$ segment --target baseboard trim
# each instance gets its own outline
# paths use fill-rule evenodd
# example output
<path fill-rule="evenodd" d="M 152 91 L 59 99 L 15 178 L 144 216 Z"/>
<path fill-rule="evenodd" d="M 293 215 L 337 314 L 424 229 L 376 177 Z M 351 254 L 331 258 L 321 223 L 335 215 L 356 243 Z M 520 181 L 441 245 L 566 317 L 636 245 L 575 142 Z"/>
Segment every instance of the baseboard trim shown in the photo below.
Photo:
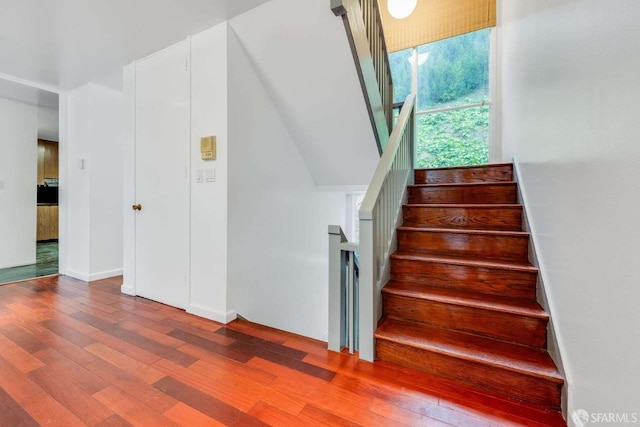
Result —
<path fill-rule="evenodd" d="M 64 275 L 69 276 L 76 279 L 87 282 L 89 282 L 89 275 L 83 274 L 85 273 L 80 273 L 73 270 L 68 270 L 64 272 Z"/>
<path fill-rule="evenodd" d="M 121 293 L 132 296 L 136 296 L 135 289 L 134 287 L 124 284 L 122 285 L 121 286 Z"/>
<path fill-rule="evenodd" d="M 0 265 L 0 269 L 4 269 L 20 267 L 24 267 L 34 265 L 36 264 L 36 260 L 34 258 L 33 261 L 27 261 L 23 262 L 21 261 L 17 264 L 11 263 L 13 264 L 6 264 Z"/>
<path fill-rule="evenodd" d="M 571 381 L 571 377 L 565 366 L 562 355 L 566 354 L 565 347 L 559 333 L 557 326 L 554 322 L 557 315 L 556 305 L 547 291 L 547 280 L 546 269 L 543 261 L 538 255 L 537 248 L 539 248 L 537 233 L 534 225 L 531 220 L 531 216 L 528 210 L 529 202 L 525 186 L 521 179 L 522 175 L 517 158 L 514 156 L 512 160 L 514 176 L 513 178 L 518 184 L 518 193 L 519 201 L 523 207 L 524 225 L 525 229 L 530 235 L 530 246 L 532 254 L 532 259 L 530 260 L 534 266 L 538 268 L 538 301 L 550 315 L 548 326 L 548 335 L 547 350 L 559 369 L 565 377 L 565 384 L 562 391 L 562 412 L 565 419 L 569 420 L 568 414 L 569 400 L 568 394 Z"/>
<path fill-rule="evenodd" d="M 189 313 L 211 320 L 224 324 L 229 323 L 237 318 L 237 314 L 234 310 L 230 310 L 225 313 L 225 312 L 214 310 L 195 304 L 190 304 L 186 311 Z"/>
<path fill-rule="evenodd" d="M 95 281 L 123 275 L 123 269 L 118 269 L 114 270 L 106 271 L 92 274 L 88 277 L 91 279 L 88 281 Z"/>
<path fill-rule="evenodd" d="M 73 278 L 87 282 L 90 282 L 104 279 L 119 276 L 123 274 L 123 269 L 116 269 L 118 270 L 113 270 L 96 273 L 87 275 L 88 274 L 78 272 L 71 270 L 67 270 L 64 274 Z"/>

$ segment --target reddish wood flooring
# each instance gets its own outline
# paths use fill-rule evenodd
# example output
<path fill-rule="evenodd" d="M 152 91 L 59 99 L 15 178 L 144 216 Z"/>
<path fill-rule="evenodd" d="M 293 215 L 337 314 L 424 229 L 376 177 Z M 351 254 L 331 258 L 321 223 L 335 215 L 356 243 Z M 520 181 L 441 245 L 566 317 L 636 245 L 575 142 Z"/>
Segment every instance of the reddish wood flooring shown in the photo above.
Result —
<path fill-rule="evenodd" d="M 529 262 L 529 233 L 522 231 L 523 208 L 517 201 L 517 184 L 513 179 L 512 164 L 493 164 L 414 171 L 415 185 L 408 185 L 408 204 L 403 206 L 404 225 L 397 228 L 397 251 L 391 256 L 390 279 L 382 290 L 383 302 L 383 318 L 376 332 L 376 356 L 381 359 L 504 396 L 537 405 L 541 408 L 560 411 L 564 378 L 547 351 L 547 330 L 549 315 L 539 303 L 536 296 L 538 269 Z"/>
<path fill-rule="evenodd" d="M 222 426 L 357 426 L 448 426 L 565 425 L 559 415 L 466 389 L 443 380 L 383 362 L 370 363 L 359 361 L 356 356 L 327 352 L 323 343 L 242 321 L 223 326 L 161 304 L 120 294 L 120 278 L 110 279 L 89 284 L 63 277 L 54 277 L 0 286 L 0 426 L 58 425 L 63 426 Z"/>

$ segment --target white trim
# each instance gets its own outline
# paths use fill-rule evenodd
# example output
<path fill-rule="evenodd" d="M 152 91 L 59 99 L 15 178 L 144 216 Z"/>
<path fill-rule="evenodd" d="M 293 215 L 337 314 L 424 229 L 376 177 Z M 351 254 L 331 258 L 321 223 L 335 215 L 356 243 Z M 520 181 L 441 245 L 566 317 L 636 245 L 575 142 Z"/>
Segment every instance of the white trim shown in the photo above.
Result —
<path fill-rule="evenodd" d="M 78 272 L 71 270 L 66 271 L 65 275 L 80 280 L 87 282 L 90 282 L 104 279 L 119 276 L 123 274 L 123 269 L 118 269 L 114 270 L 100 272 L 91 274 L 87 274 Z"/>
<path fill-rule="evenodd" d="M 13 264 L 0 264 L 0 269 L 14 268 L 30 266 L 36 264 L 32 259 L 21 261 L 20 262 Z"/>
<path fill-rule="evenodd" d="M 500 79 L 499 67 L 500 51 L 498 32 L 500 28 L 496 26 L 490 29 L 489 56 L 489 97 L 491 101 L 490 105 L 489 120 L 489 163 L 502 162 L 501 112 Z"/>
<path fill-rule="evenodd" d="M 0 79 L 9 81 L 31 87 L 58 94 L 62 93 L 59 88 L 49 85 L 32 81 L 3 73 L 0 73 Z"/>
<path fill-rule="evenodd" d="M 535 227 L 534 221 L 527 208 L 530 205 L 519 164 L 515 155 L 512 159 L 515 176 L 517 182 L 524 214 L 528 225 L 531 241 L 534 251 L 540 248 L 538 234 Z M 551 322 L 551 325 L 555 326 L 553 331 L 555 336 L 561 361 L 565 376 L 565 386 L 568 392 L 570 391 L 570 385 L 573 384 L 573 377 L 567 356 L 569 353 L 562 335 L 562 331 L 557 327 L 557 323 Z M 537 265 L 540 281 L 545 289 L 544 290 L 546 301 L 551 319 L 560 319 L 559 312 L 553 293 L 547 292 L 546 286 L 550 284 L 546 272 L 547 270 L 542 257 L 536 256 Z M 572 410 L 570 401 L 567 401 L 569 411 Z"/>
<path fill-rule="evenodd" d="M 101 272 L 92 274 L 89 275 L 89 282 L 94 281 L 120 276 L 123 274 L 123 269 L 117 269 L 113 270 L 105 271 Z"/>
<path fill-rule="evenodd" d="M 219 311 L 195 304 L 190 304 L 186 311 L 191 314 L 211 320 L 224 324 L 228 324 L 229 323 L 237 318 L 237 313 L 233 310 L 229 310 L 226 312 Z"/>
<path fill-rule="evenodd" d="M 71 270 L 66 270 L 68 271 L 65 271 L 64 275 L 80 280 L 85 282 L 89 282 L 89 275 Z"/>
<path fill-rule="evenodd" d="M 124 279 L 127 285 L 122 287 L 122 292 L 131 295 L 136 295 L 136 216 L 129 207 L 136 202 L 136 173 L 135 169 L 136 155 L 136 84 L 137 62 L 135 61 L 123 67 L 124 120 L 124 146 L 123 155 L 124 163 L 123 171 L 124 175 L 123 184 L 123 198 L 124 202 L 123 217 L 123 259 Z"/>
<path fill-rule="evenodd" d="M 190 34 L 186 40 L 188 49 L 186 61 L 186 71 L 188 74 L 188 90 L 189 108 L 188 112 L 189 116 L 188 134 L 186 136 L 186 167 L 187 217 L 187 230 L 188 234 L 186 272 L 186 299 L 188 307 L 193 307 L 192 300 L 192 282 L 191 278 L 192 268 L 192 232 L 192 212 L 193 194 L 192 173 L 193 167 L 192 160 L 193 142 L 192 144 L 193 134 L 193 85 L 192 66 L 193 60 L 192 37 Z"/>
<path fill-rule="evenodd" d="M 69 186 L 68 177 L 68 161 L 69 143 L 68 134 L 69 122 L 68 93 L 59 93 L 59 120 L 58 147 L 59 189 L 58 212 L 58 271 L 62 274 L 67 274 L 68 256 L 68 235 L 69 225 L 67 219 L 67 212 L 68 190 Z"/>
<path fill-rule="evenodd" d="M 121 293 L 132 296 L 136 296 L 135 289 L 135 288 L 130 286 L 126 284 L 122 284 L 121 287 Z"/>

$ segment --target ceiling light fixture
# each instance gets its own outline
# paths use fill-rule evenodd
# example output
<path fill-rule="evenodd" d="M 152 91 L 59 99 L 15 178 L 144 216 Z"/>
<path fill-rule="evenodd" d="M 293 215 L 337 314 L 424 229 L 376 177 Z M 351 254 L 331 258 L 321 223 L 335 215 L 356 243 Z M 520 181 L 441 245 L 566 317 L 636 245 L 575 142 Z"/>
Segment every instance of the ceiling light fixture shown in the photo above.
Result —
<path fill-rule="evenodd" d="M 391 16 L 397 19 L 402 19 L 408 17 L 414 10 L 417 4 L 417 0 L 387 0 L 387 6 L 388 10 Z"/>

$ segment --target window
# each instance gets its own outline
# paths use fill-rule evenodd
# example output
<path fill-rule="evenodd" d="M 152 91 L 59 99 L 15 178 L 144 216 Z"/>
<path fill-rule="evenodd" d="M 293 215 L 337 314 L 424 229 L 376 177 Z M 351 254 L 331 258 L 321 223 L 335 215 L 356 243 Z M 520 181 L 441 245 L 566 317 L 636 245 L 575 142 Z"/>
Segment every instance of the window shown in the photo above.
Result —
<path fill-rule="evenodd" d="M 489 93 L 489 28 L 389 54 L 394 82 L 394 102 L 401 102 L 413 91 L 417 92 L 416 168 L 456 166 L 489 163 L 489 122 L 490 118 Z"/>

